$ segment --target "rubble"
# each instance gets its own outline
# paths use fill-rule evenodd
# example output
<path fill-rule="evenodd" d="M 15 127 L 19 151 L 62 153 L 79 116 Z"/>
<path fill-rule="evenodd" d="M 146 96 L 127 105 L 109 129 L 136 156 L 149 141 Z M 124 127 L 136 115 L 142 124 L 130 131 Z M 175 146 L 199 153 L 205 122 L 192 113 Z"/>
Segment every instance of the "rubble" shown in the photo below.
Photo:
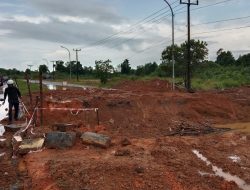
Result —
<path fill-rule="evenodd" d="M 76 141 L 76 133 L 74 132 L 50 132 L 46 134 L 45 142 L 45 146 L 48 148 L 56 149 L 60 149 L 72 147 L 74 145 Z"/>
<path fill-rule="evenodd" d="M 111 141 L 110 137 L 109 137 L 105 135 L 89 132 L 86 132 L 84 133 L 83 133 L 81 137 L 82 141 L 84 144 L 88 144 L 97 146 L 105 148 L 107 148 L 111 145 Z"/>
<path fill-rule="evenodd" d="M 126 146 L 131 145 L 131 141 L 127 138 L 125 138 L 121 140 L 121 144 L 122 146 Z"/>
<path fill-rule="evenodd" d="M 56 131 L 64 132 L 69 131 L 73 129 L 79 127 L 77 125 L 73 124 L 58 123 L 57 124 L 53 124 L 52 127 L 53 130 Z"/>
<path fill-rule="evenodd" d="M 114 155 L 117 156 L 129 156 L 131 153 L 129 149 L 120 149 L 116 150 L 116 151 Z"/>
<path fill-rule="evenodd" d="M 20 144 L 18 148 L 18 153 L 21 154 L 26 154 L 30 151 L 34 151 L 38 150 L 42 148 L 44 143 L 44 138 L 37 138 L 35 139 L 25 139 L 21 142 L 21 146 Z"/>

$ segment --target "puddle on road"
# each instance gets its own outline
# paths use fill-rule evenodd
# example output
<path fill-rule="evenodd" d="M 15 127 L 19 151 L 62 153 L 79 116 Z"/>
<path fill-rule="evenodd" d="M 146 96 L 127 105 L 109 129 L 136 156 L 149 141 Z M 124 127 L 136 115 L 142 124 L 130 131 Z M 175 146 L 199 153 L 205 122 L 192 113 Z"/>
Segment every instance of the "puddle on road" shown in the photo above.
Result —
<path fill-rule="evenodd" d="M 241 132 L 250 133 L 250 122 L 244 122 L 242 123 L 234 123 L 228 124 L 218 125 L 220 124 L 216 125 L 215 126 L 215 127 L 220 128 L 229 128 L 233 130 L 236 130 Z"/>
<path fill-rule="evenodd" d="M 246 182 L 237 176 L 234 176 L 229 173 L 223 172 L 223 170 L 222 169 L 217 167 L 218 166 L 215 166 L 205 157 L 198 151 L 196 150 L 191 151 L 200 159 L 205 162 L 207 166 L 211 165 L 212 167 L 212 171 L 213 169 L 214 174 L 210 174 L 208 175 L 213 175 L 221 177 L 225 179 L 225 180 L 230 182 L 231 181 L 235 182 L 240 188 L 244 190 L 248 190 L 250 189 L 250 185 L 246 184 Z M 201 173 L 203 172 L 198 172 Z"/>
<path fill-rule="evenodd" d="M 48 84 L 47 86 L 48 90 L 56 90 L 57 88 L 57 86 L 52 84 Z"/>

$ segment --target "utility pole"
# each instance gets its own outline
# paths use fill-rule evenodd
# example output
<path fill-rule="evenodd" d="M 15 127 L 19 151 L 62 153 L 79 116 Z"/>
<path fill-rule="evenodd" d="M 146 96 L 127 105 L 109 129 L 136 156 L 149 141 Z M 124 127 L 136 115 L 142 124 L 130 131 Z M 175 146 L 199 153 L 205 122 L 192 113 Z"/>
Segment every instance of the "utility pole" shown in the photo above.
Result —
<path fill-rule="evenodd" d="M 32 65 L 27 65 L 29 68 L 31 72 L 31 68 L 34 66 Z"/>
<path fill-rule="evenodd" d="M 187 68 L 185 80 L 185 84 L 187 91 L 191 92 L 191 67 L 190 69 L 191 61 L 191 52 L 190 35 L 190 6 L 193 5 L 197 5 L 199 4 L 198 0 L 196 0 L 196 3 L 191 3 L 190 1 L 192 0 L 186 0 L 185 2 L 182 0 L 180 0 L 180 4 L 186 4 L 187 6 L 187 14 L 188 30 L 188 39 L 187 44 L 188 42 L 187 47 Z"/>
<path fill-rule="evenodd" d="M 76 59 L 77 73 L 77 81 L 79 81 L 79 70 L 78 57 L 78 52 L 82 50 L 80 49 L 74 49 L 72 50 L 76 52 Z"/>
<path fill-rule="evenodd" d="M 164 0 L 168 5 L 170 8 L 172 15 L 172 68 L 173 66 L 172 73 L 172 81 L 173 79 L 172 84 L 172 89 L 174 92 L 175 88 L 175 61 L 174 50 L 175 52 L 174 47 L 174 42 L 175 44 L 174 37 L 174 15 L 175 17 L 173 10 L 171 6 L 167 0 Z"/>
<path fill-rule="evenodd" d="M 53 80 L 55 80 L 55 70 L 56 62 L 58 61 L 51 61 L 53 64 Z"/>

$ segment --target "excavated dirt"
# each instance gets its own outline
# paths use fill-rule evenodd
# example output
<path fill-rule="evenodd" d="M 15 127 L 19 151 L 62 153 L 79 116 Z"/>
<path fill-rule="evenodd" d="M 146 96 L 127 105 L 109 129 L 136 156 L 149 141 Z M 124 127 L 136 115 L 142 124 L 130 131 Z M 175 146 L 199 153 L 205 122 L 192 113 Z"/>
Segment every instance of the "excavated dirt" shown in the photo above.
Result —
<path fill-rule="evenodd" d="M 35 128 L 34 133 L 39 134 L 55 130 L 53 124 L 68 123 L 75 127 L 64 129 L 68 131 L 74 131 L 78 133 L 90 131 L 108 135 L 112 138 L 112 147 L 105 149 L 85 145 L 78 139 L 76 144 L 73 148 L 63 150 L 45 149 L 40 152 L 20 156 L 16 159 L 11 159 L 12 154 L 10 140 L 13 133 L 8 132 L 3 135 L 7 140 L 4 146 L 0 147 L 1 152 L 7 152 L 4 156 L 0 157 L 0 189 L 8 189 L 16 186 L 20 189 L 49 190 L 69 189 L 80 190 L 124 190 L 129 189 L 154 190 L 236 190 L 241 189 L 248 190 L 250 182 L 250 153 L 249 149 L 250 135 L 246 130 L 230 130 L 225 127 L 235 123 L 244 123 L 245 128 L 250 128 L 250 87 L 244 87 L 220 91 L 208 91 L 189 94 L 178 88 L 175 92 L 171 92 L 171 85 L 166 81 L 155 80 L 151 81 L 127 81 L 117 85 L 115 89 L 77 89 L 50 91 L 45 94 L 44 101 L 44 108 L 74 108 L 70 111 L 60 110 L 43 110 L 44 126 Z M 244 180 L 245 184 L 240 187 L 236 182 L 216 176 L 211 165 L 219 167 L 225 172 Z M 97 126 L 97 113 L 93 111 L 79 111 L 80 108 L 99 108 L 99 116 L 100 124 Z M 208 165 L 194 154 L 194 150 L 198 151 L 213 164 Z M 237 156 L 237 161 L 231 158 Z M 215 128 L 218 124 L 221 128 Z M 38 124 L 40 122 L 38 113 Z"/>

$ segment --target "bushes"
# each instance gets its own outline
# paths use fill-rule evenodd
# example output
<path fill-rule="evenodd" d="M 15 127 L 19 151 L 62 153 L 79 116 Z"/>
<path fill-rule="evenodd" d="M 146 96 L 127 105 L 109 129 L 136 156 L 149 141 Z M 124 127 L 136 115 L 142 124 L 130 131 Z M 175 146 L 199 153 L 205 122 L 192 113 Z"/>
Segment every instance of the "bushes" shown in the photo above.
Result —
<path fill-rule="evenodd" d="M 210 67 L 208 66 L 207 66 L 197 69 L 194 75 L 193 84 L 194 88 L 207 90 L 208 89 L 221 89 L 235 87 L 250 84 L 250 67 L 233 66 L 229 66 L 225 67 L 225 66 L 214 65 Z"/>

